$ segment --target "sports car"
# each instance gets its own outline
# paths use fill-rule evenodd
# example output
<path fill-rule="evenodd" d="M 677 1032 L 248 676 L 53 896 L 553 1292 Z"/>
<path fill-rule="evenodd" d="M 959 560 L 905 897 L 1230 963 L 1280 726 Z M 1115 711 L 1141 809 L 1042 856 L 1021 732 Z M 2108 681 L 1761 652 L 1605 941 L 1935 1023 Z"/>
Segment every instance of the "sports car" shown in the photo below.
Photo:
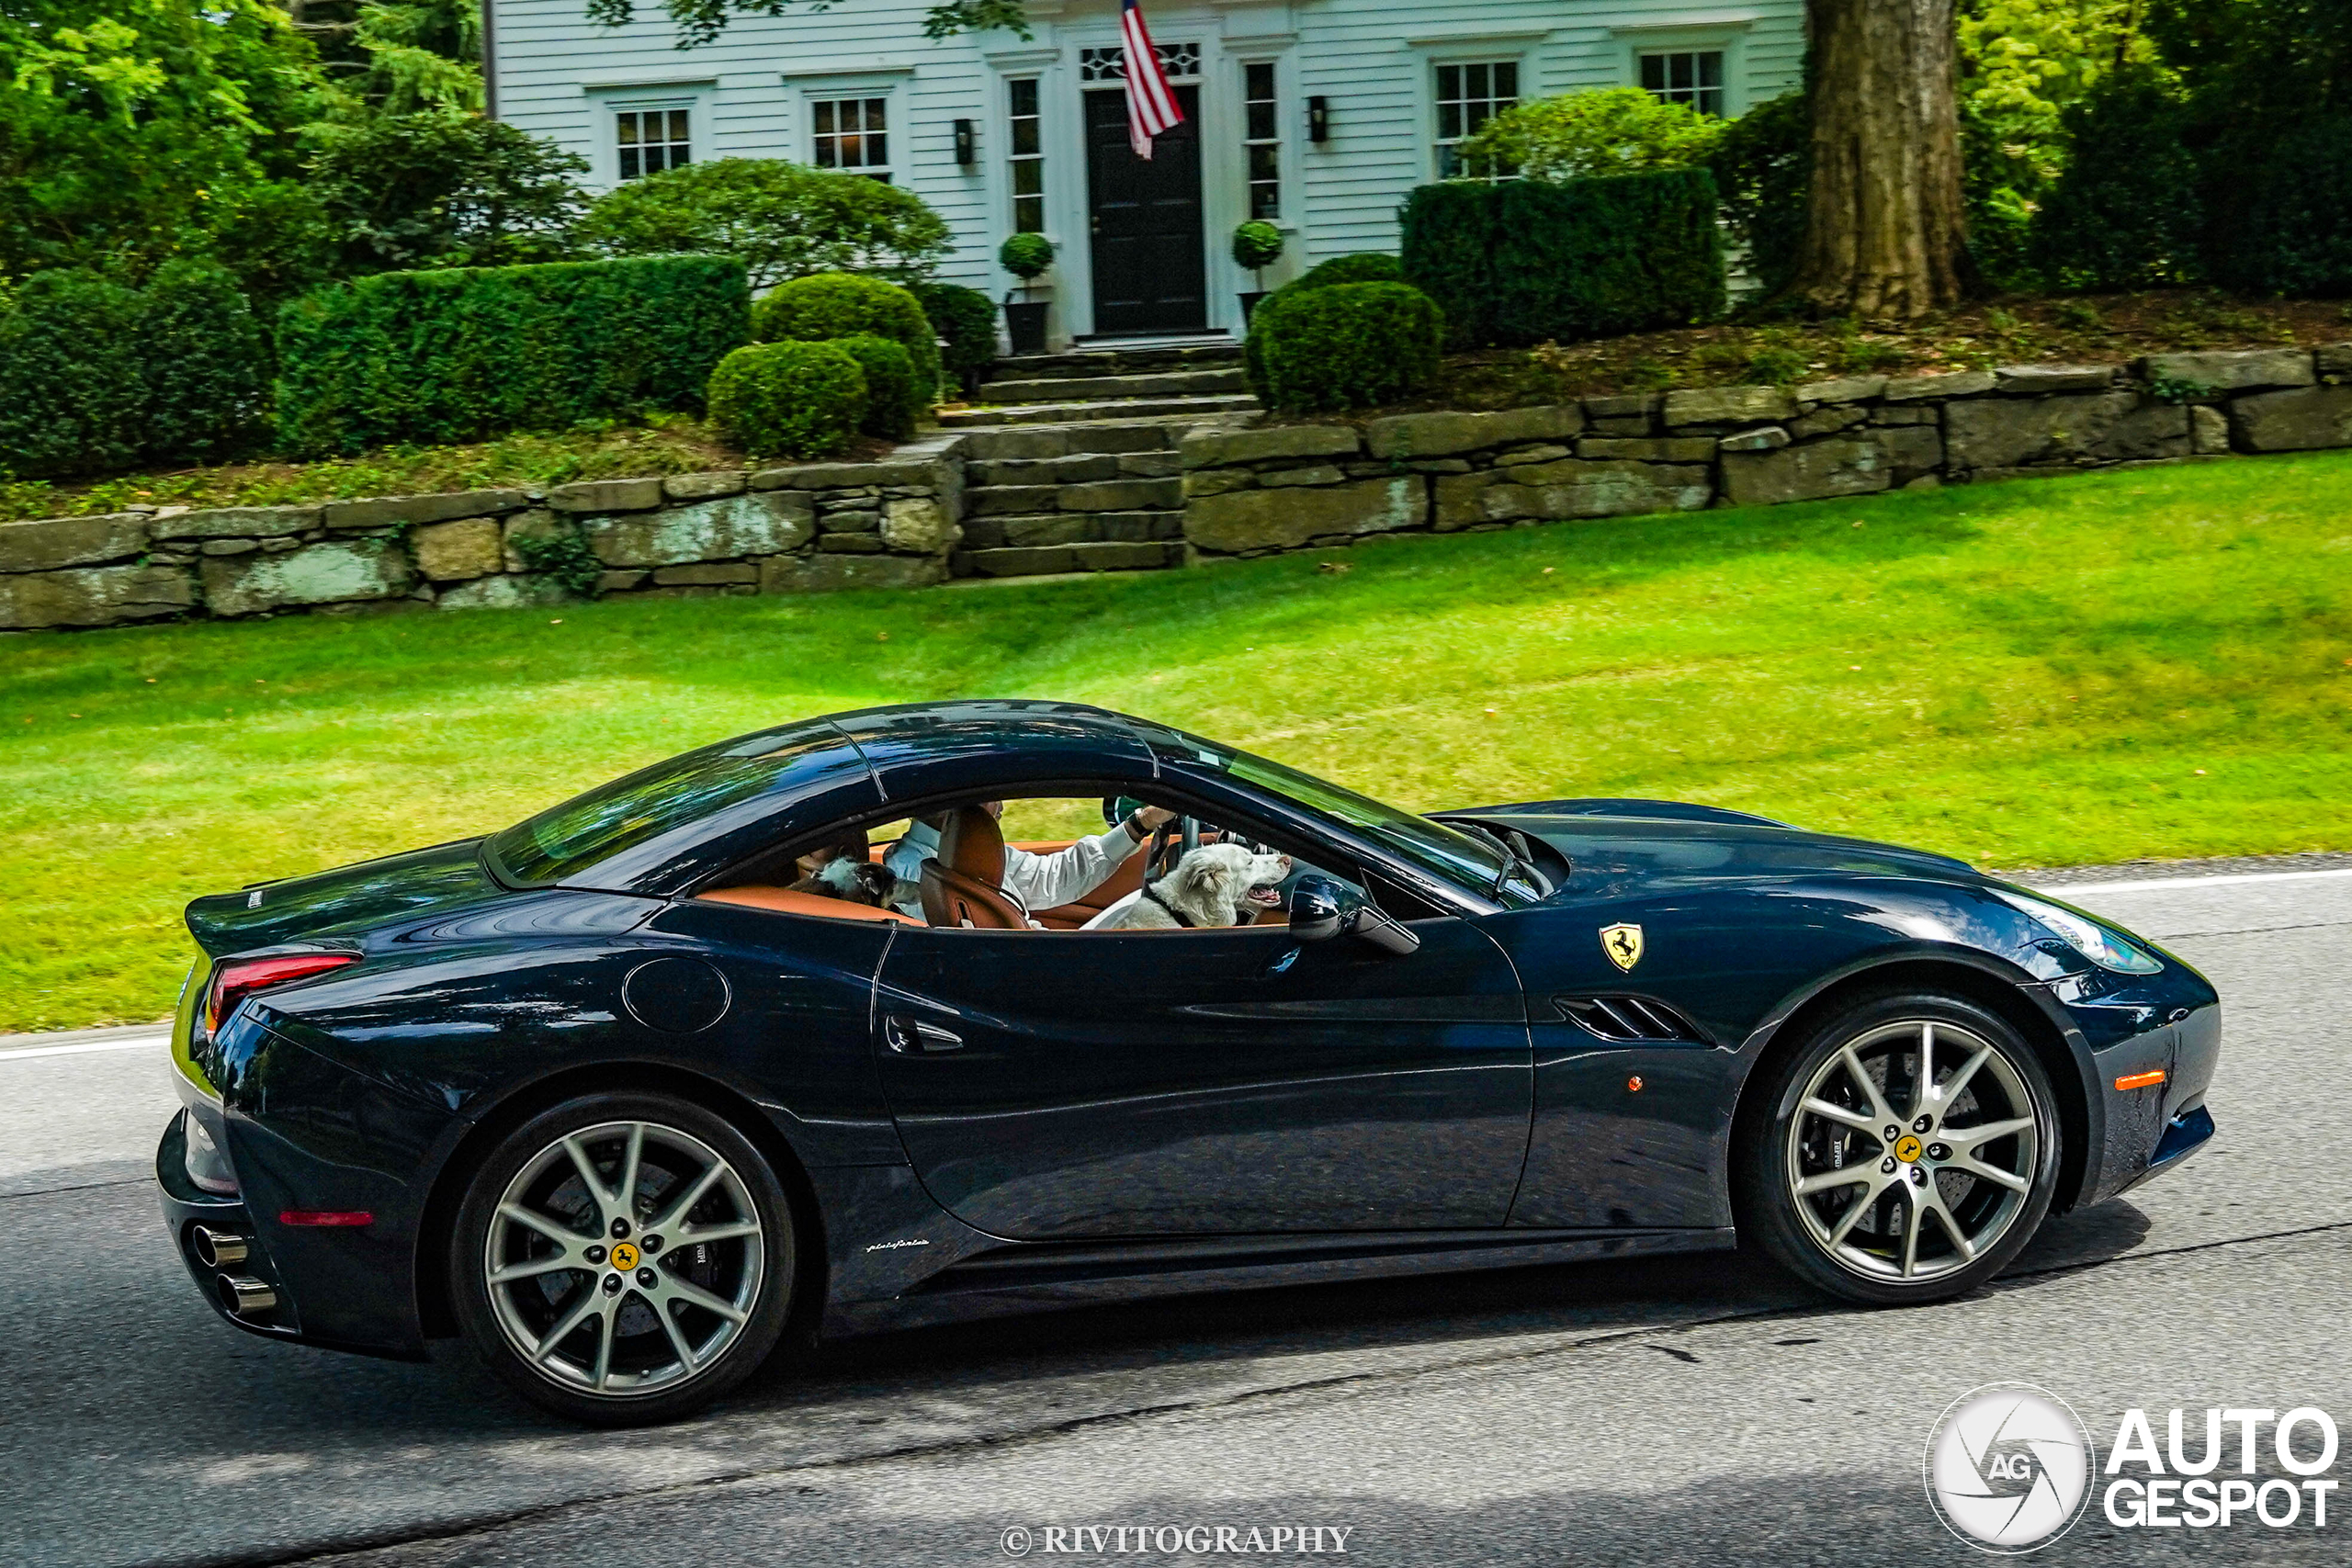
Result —
<path fill-rule="evenodd" d="M 523 1396 L 582 1422 L 618 1426 L 674 1418 L 822 1337 L 1182 1292 L 1754 1246 L 1817 1289 L 1864 1303 L 1920 1303 L 1963 1293 L 2003 1269 L 2052 1212 L 2100 1201 L 2189 1156 L 2214 1130 L 2204 1103 L 2222 1033 L 2217 992 L 2178 957 L 2094 917 L 1933 853 L 1815 834 L 1736 811 L 1640 799 L 1564 799 L 1418 815 L 1164 725 L 1066 703 L 996 701 L 879 708 L 786 724 L 652 766 L 492 835 L 195 901 L 186 918 L 198 947 L 173 1035 L 181 1110 L 163 1134 L 156 1174 L 174 1246 L 223 1317 L 254 1335 L 401 1359 L 457 1335 Z M 1288 859 L 1284 882 L 1219 925 L 1088 930 L 1213 841 Z M 1005 844 L 1005 802 L 1100 814 L 1097 835 Z M 885 896 L 807 873 L 837 854 L 896 866 Z M 1018 893 L 1044 865 L 1071 901 L 1035 909 Z"/>

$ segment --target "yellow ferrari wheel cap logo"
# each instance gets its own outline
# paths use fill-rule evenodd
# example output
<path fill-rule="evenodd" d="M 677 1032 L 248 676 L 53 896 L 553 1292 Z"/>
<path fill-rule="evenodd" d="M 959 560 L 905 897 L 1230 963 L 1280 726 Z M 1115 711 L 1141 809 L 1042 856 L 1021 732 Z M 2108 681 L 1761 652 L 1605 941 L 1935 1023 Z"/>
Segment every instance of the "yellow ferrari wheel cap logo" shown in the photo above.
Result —
<path fill-rule="evenodd" d="M 1894 1152 L 1898 1159 L 1905 1163 L 1915 1163 L 1918 1161 L 1923 1152 L 1921 1141 L 1915 1135 L 1905 1134 L 1894 1145 Z"/>
<path fill-rule="evenodd" d="M 1645 940 L 1642 927 L 1636 924 L 1620 924 L 1601 929 L 1599 935 L 1605 953 L 1620 970 L 1630 972 L 1639 962 L 1645 953 Z"/>
<path fill-rule="evenodd" d="M 611 1250 L 610 1258 L 612 1267 L 619 1271 L 626 1272 L 635 1269 L 640 1261 L 639 1249 L 634 1245 L 625 1242 L 616 1244 Z"/>

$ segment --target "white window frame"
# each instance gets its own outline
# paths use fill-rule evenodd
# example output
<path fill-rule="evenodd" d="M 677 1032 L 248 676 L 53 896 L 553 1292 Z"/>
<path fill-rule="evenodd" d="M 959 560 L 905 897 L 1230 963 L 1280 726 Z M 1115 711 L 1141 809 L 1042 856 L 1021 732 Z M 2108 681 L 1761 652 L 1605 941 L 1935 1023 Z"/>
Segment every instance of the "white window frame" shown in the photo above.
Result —
<path fill-rule="evenodd" d="M 1684 23 L 1621 27 L 1611 29 L 1619 55 L 1617 70 L 1624 85 L 1642 86 L 1642 57 L 1654 54 L 1717 52 L 1723 56 L 1723 118 L 1736 118 L 1750 107 L 1745 51 L 1753 17 L 1743 16 L 1723 16 Z"/>
<path fill-rule="evenodd" d="M 1493 58 L 1475 57 L 1433 60 L 1429 63 L 1426 87 L 1432 134 L 1430 140 L 1430 164 L 1439 180 L 1474 178 L 1459 171 L 1449 174 L 1446 168 L 1448 152 L 1472 134 L 1464 116 L 1463 135 L 1449 140 L 1443 133 L 1443 105 L 1448 102 L 1465 104 L 1481 101 L 1492 106 L 1503 104 L 1500 96 L 1492 92 L 1493 83 L 1490 75 L 1488 96 L 1482 100 L 1464 96 L 1449 100 L 1443 96 L 1441 78 L 1445 71 L 1510 68 L 1512 73 L 1512 90 L 1508 107 L 1530 102 L 1530 71 L 1525 58 L 1503 53 Z"/>
<path fill-rule="evenodd" d="M 1723 49 L 1651 46 L 1635 50 L 1636 84 L 1663 102 L 1682 104 L 1702 113 L 1727 119 L 1730 96 L 1730 52 Z M 1673 61 L 1689 60 L 1694 81 L 1686 86 L 1672 82 Z M 1717 80 L 1711 85 L 1698 79 L 1704 60 L 1715 61 Z M 1661 71 L 1668 80 L 1655 86 L 1648 80 L 1651 62 L 1666 62 Z M 1714 101 L 1711 105 L 1706 100 L 1711 94 Z"/>
<path fill-rule="evenodd" d="M 1294 96 L 1288 90 L 1283 59 L 1277 56 L 1243 54 L 1232 58 L 1231 67 L 1239 76 L 1238 98 L 1243 208 L 1248 220 L 1262 220 L 1283 225 L 1295 204 L 1295 188 L 1288 168 L 1294 142 L 1306 134 L 1302 109 L 1297 125 L 1291 124 Z M 1251 106 L 1260 101 L 1250 97 L 1248 84 L 1251 73 L 1261 71 L 1267 73 L 1272 82 L 1272 136 L 1261 138 L 1252 134 L 1250 120 Z M 1274 199 L 1272 211 L 1261 214 L 1257 209 L 1257 178 L 1254 168 L 1258 148 L 1272 148 Z"/>
<path fill-rule="evenodd" d="M 1438 67 L 1453 65 L 1511 63 L 1518 67 L 1518 102 L 1526 103 L 1542 95 L 1544 81 L 1539 69 L 1538 49 L 1552 35 L 1549 28 L 1511 30 L 1468 30 L 1406 40 L 1418 73 L 1412 90 L 1419 150 L 1417 156 L 1425 182 L 1444 180 L 1439 143 Z"/>
<path fill-rule="evenodd" d="M 803 161 L 811 168 L 880 179 L 888 184 L 905 185 L 911 169 L 903 155 L 907 147 L 901 96 L 891 84 L 856 84 L 840 82 L 804 85 L 801 90 Z M 867 130 L 820 132 L 819 107 L 854 102 L 860 106 L 862 125 L 865 107 L 877 100 L 883 107 L 886 158 L 880 163 L 849 167 L 820 161 L 820 136 L 871 135 Z"/>
<path fill-rule="evenodd" d="M 643 175 L 623 178 L 618 143 L 619 118 L 623 113 L 668 112 L 683 109 L 689 113 L 689 163 L 705 163 L 717 155 L 710 143 L 710 121 L 707 110 L 708 87 L 703 85 L 652 85 L 592 90 L 596 146 L 591 159 L 592 176 L 605 188 L 611 190 Z"/>
<path fill-rule="evenodd" d="M 1052 229 L 1052 189 L 1050 184 L 1057 160 L 1052 153 L 1049 131 L 1051 121 L 1047 98 L 1049 73 L 1042 70 L 1031 72 L 1011 72 L 999 78 L 1005 150 L 1001 158 L 1007 187 L 1007 232 L 1048 232 Z M 1033 152 L 1021 152 L 1013 127 L 1019 119 L 1035 119 L 1037 149 Z M 1017 115 L 1014 111 L 1016 88 L 1028 85 L 1035 95 L 1035 115 Z M 1016 173 L 1023 164 L 1035 167 L 1038 191 L 1025 194 L 1019 190 Z M 1035 202 L 1037 221 L 1033 231 L 1022 228 L 1022 202 Z"/>

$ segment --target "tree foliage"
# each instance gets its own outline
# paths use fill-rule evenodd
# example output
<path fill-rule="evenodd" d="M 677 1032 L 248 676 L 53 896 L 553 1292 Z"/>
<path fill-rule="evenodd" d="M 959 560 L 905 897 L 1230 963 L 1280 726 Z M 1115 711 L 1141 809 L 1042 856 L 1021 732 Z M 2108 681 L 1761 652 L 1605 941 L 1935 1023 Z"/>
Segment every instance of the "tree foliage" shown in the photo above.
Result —
<path fill-rule="evenodd" d="M 331 228 L 338 270 L 345 276 L 424 267 L 513 265 L 566 259 L 574 250 L 571 231 L 588 202 L 575 177 L 587 170 L 586 160 L 505 123 L 455 110 L 436 109 L 404 115 L 377 115 L 313 128 L 313 187 Z"/>
<path fill-rule="evenodd" d="M 669 170 L 628 182 L 597 198 L 578 227 L 578 239 L 588 249 L 608 255 L 650 254 L 691 251 L 741 257 L 756 291 L 799 276 L 854 270 L 907 282 L 926 276 L 950 246 L 950 231 L 920 197 L 901 187 L 850 174 L 822 171 L 778 159 L 729 158 Z"/>
<path fill-rule="evenodd" d="M 675 29 L 675 47 L 684 50 L 717 39 L 734 16 L 781 17 L 792 13 L 795 0 L 664 0 L 664 8 Z M 1004 28 L 1025 39 L 1031 37 L 1023 0 L 938 0 L 926 11 L 925 35 L 933 40 L 992 28 Z M 634 0 L 588 0 L 587 16 L 596 25 L 614 28 L 628 25 L 634 18 Z M 833 0 L 805 0 L 803 9 L 820 11 L 830 9 Z"/>
<path fill-rule="evenodd" d="M 1465 168 L 1474 174 L 1512 174 L 1546 183 L 1686 166 L 1706 162 L 1723 131 L 1724 121 L 1684 105 L 1666 102 L 1641 87 L 1626 86 L 1579 91 L 1521 105 L 1498 114 L 1460 145 Z"/>

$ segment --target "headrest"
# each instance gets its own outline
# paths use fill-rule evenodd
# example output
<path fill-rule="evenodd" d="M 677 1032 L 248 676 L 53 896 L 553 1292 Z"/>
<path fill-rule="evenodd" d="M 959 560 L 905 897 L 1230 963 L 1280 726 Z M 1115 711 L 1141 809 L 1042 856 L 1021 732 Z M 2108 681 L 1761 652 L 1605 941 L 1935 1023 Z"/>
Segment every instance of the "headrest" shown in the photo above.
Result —
<path fill-rule="evenodd" d="M 946 869 L 991 887 L 1001 887 L 1005 864 L 1004 841 L 1000 825 L 992 814 L 975 805 L 952 810 L 941 834 L 939 859 Z"/>

